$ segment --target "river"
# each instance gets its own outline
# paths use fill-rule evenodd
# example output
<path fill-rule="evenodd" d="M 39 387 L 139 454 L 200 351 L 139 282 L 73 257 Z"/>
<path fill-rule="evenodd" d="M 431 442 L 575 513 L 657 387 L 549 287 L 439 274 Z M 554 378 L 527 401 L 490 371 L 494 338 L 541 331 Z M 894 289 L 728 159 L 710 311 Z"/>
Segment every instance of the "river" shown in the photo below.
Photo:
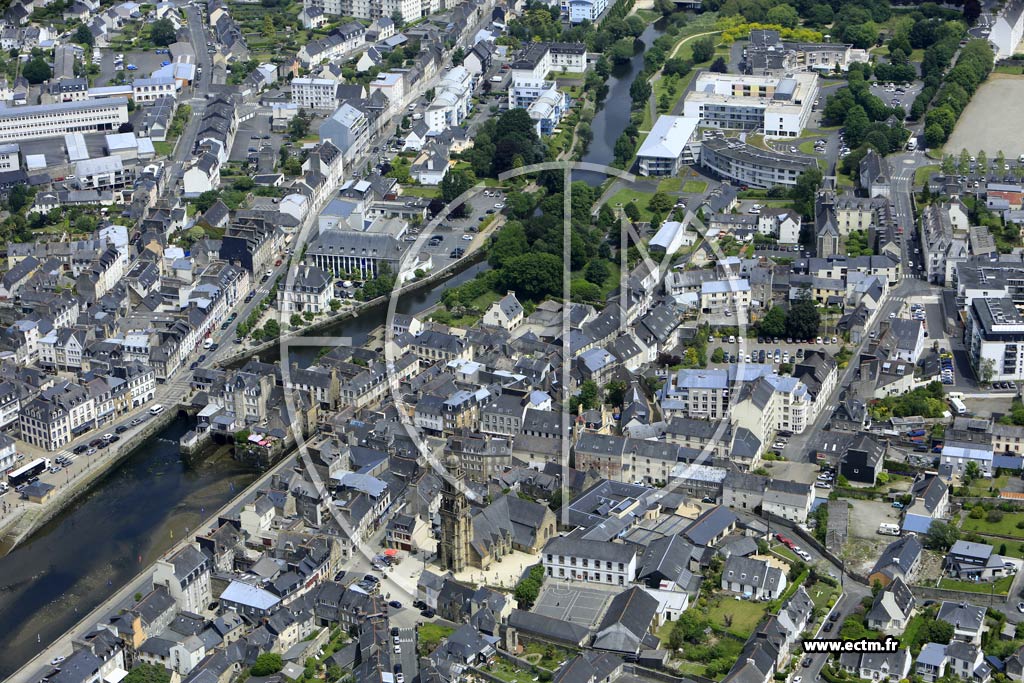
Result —
<path fill-rule="evenodd" d="M 222 450 L 190 467 L 179 456 L 178 441 L 191 424 L 180 417 L 158 436 L 138 448 L 88 492 L 0 561 L 0 633 L 5 634 L 5 647 L 0 650 L 0 679 L 6 677 L 103 601 L 181 538 L 255 479 L 256 473 L 237 464 Z M 593 139 L 583 161 L 607 165 L 613 160 L 615 142 L 630 120 L 629 86 L 643 67 L 643 52 L 664 31 L 652 23 L 642 34 L 636 55 L 630 62 L 614 66 L 605 103 L 592 122 Z M 399 313 L 416 314 L 437 304 L 445 289 L 462 284 L 488 268 L 483 261 L 433 287 L 403 296 L 396 307 Z M 356 317 L 316 332 L 317 336 L 348 337 L 355 346 L 364 343 L 374 329 L 385 323 L 387 305 L 379 305 Z M 306 368 L 318 357 L 319 346 L 292 349 L 289 361 Z M 574 177 L 596 186 L 607 180 L 603 173 L 577 172 Z M 268 362 L 280 358 L 276 349 L 263 355 Z"/>
<path fill-rule="evenodd" d="M 236 463 L 223 449 L 189 467 L 179 455 L 178 440 L 190 427 L 190 420 L 178 418 L 155 438 L 138 448 L 75 502 L 8 555 L 0 558 L 0 631 L 5 637 L 5 647 L 0 650 L 0 680 L 5 678 L 155 560 L 173 544 L 256 479 L 256 473 Z M 397 311 L 410 315 L 436 305 L 445 289 L 463 283 L 488 267 L 483 261 L 433 287 L 402 296 Z M 347 336 L 356 344 L 364 343 L 371 332 L 385 321 L 387 306 L 383 305 L 317 333 L 324 336 Z M 292 351 L 291 361 L 305 368 L 314 361 L 320 348 L 311 346 Z"/>
<path fill-rule="evenodd" d="M 644 68 L 643 54 L 664 32 L 665 20 L 661 19 L 656 22 L 649 24 L 640 37 L 634 57 L 628 62 L 614 65 L 608 81 L 608 92 L 603 104 L 591 123 L 593 137 L 588 149 L 582 160 L 584 162 L 605 165 L 610 165 L 614 159 L 614 147 L 617 140 L 625 129 L 629 125 L 632 101 L 630 95 L 630 88 L 636 77 Z M 574 172 L 573 180 L 582 180 L 593 186 L 601 185 L 608 177 L 601 172 Z"/>
<path fill-rule="evenodd" d="M 190 427 L 186 418 L 178 418 L 158 436 L 139 447 L 81 497 L 8 555 L 0 558 L 0 630 L 5 636 L 4 648 L 0 648 L 0 679 L 6 677 L 102 602 L 167 549 L 254 480 L 257 473 L 234 462 L 225 451 L 219 451 L 190 467 L 179 456 L 178 439 Z"/>

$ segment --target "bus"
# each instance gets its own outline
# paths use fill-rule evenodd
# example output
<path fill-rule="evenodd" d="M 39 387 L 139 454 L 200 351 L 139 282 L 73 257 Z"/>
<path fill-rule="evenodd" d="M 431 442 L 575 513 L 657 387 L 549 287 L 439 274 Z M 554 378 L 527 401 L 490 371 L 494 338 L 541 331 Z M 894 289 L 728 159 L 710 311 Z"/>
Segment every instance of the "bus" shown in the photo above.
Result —
<path fill-rule="evenodd" d="M 39 458 L 30 462 L 24 466 L 16 470 L 11 471 L 8 475 L 8 482 L 12 487 L 16 487 L 22 484 L 27 484 L 30 480 L 48 469 L 51 461 L 47 458 Z"/>
<path fill-rule="evenodd" d="M 965 404 L 960 398 L 956 397 L 950 397 L 950 403 L 957 415 L 963 415 L 967 413 L 967 409 Z"/>

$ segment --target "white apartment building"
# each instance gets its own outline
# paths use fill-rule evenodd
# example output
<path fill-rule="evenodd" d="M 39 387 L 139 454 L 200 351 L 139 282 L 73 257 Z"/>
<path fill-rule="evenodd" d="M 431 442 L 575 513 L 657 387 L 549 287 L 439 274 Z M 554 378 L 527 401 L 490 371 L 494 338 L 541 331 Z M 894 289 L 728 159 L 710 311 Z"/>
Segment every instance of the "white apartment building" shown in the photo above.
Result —
<path fill-rule="evenodd" d="M 456 66 L 444 75 L 435 88 L 435 97 L 426 110 L 424 117 L 426 123 L 431 132 L 440 133 L 450 128 L 458 126 L 466 119 L 471 108 L 471 98 L 473 87 L 473 76 L 464 66 Z"/>
<path fill-rule="evenodd" d="M 121 156 L 107 156 L 80 161 L 75 164 L 76 184 L 79 189 L 100 191 L 122 189 L 134 182 L 134 169 L 124 167 Z"/>
<path fill-rule="evenodd" d="M 734 279 L 714 280 L 701 283 L 700 302 L 701 311 L 706 314 L 717 315 L 728 314 L 740 317 L 745 315 L 749 310 L 751 302 L 751 289 L 749 281 L 743 277 Z"/>
<path fill-rule="evenodd" d="M 65 381 L 61 381 L 48 389 L 22 407 L 20 417 L 21 438 L 28 443 L 51 452 L 60 450 L 74 438 L 95 426 L 95 401 L 82 386 Z"/>
<path fill-rule="evenodd" d="M 283 286 L 279 288 L 278 301 L 280 310 L 285 313 L 303 313 L 308 312 L 317 314 L 329 311 L 329 304 L 332 297 L 332 286 L 333 278 L 326 272 L 315 266 L 301 266 L 293 275 L 286 277 Z"/>
<path fill-rule="evenodd" d="M 132 86 L 132 94 L 134 101 L 138 104 L 144 104 L 153 102 L 160 98 L 165 96 L 176 98 L 178 90 L 177 82 L 174 78 L 164 77 L 158 78 L 146 78 L 133 81 Z"/>
<path fill-rule="evenodd" d="M 585 21 L 596 22 L 606 10 L 608 5 L 607 0 L 563 0 L 562 4 L 563 12 L 568 17 L 570 24 L 577 24 Z"/>
<path fill-rule="evenodd" d="M 17 143 L 0 144 L 0 171 L 18 170 L 20 167 L 20 147 Z"/>
<path fill-rule="evenodd" d="M 1024 379 L 1024 317 L 1017 310 L 1011 298 L 979 298 L 974 299 L 968 307 L 965 340 L 969 358 L 976 375 L 984 381 L 1014 381 Z"/>
<path fill-rule="evenodd" d="M 724 74 L 703 72 L 697 76 L 695 87 L 684 100 L 684 116 L 699 118 L 703 126 L 734 130 L 763 130 L 767 138 L 798 138 L 807 124 L 818 96 L 818 76 L 813 73 L 799 73 L 784 77 Z"/>
<path fill-rule="evenodd" d="M 534 43 L 518 54 L 511 64 L 511 74 L 513 82 L 521 79 L 539 81 L 546 79 L 552 73 L 585 73 L 587 66 L 587 51 L 584 43 Z"/>
<path fill-rule="evenodd" d="M 727 138 L 712 138 L 702 141 L 700 151 L 700 164 L 705 168 L 721 178 L 752 187 L 767 189 L 776 186 L 794 186 L 801 173 L 810 168 L 816 167 L 814 158 L 790 155 L 754 147 L 738 140 Z"/>
<path fill-rule="evenodd" d="M 38 105 L 6 106 L 0 107 L 0 142 L 61 136 L 72 132 L 94 132 L 115 131 L 123 124 L 128 122 L 127 99 L 117 97 L 98 100 Z"/>
<path fill-rule="evenodd" d="M 405 89 L 405 81 L 402 73 L 392 72 L 383 72 L 378 74 L 377 78 L 368 84 L 368 90 L 371 95 L 375 91 L 379 91 L 389 98 L 389 109 L 393 112 L 404 107 Z"/>
<path fill-rule="evenodd" d="M 292 102 L 301 108 L 319 110 L 334 110 L 337 106 L 337 82 L 332 79 L 301 77 L 291 80 L 292 96 Z"/>
<path fill-rule="evenodd" d="M 677 175 L 683 164 L 693 160 L 693 154 L 690 148 L 690 143 L 699 122 L 698 119 L 666 115 L 660 115 L 637 153 L 637 159 L 640 174 L 645 176 L 660 175 Z"/>
<path fill-rule="evenodd" d="M 174 600 L 180 610 L 200 614 L 211 601 L 211 560 L 193 545 L 189 544 L 165 559 L 158 560 L 154 566 L 153 581 L 154 587 L 163 586 Z"/>
<path fill-rule="evenodd" d="M 614 586 L 628 586 L 635 580 L 637 568 L 637 554 L 634 546 L 619 543 L 563 537 L 559 536 L 551 539 L 545 546 L 542 552 L 542 560 L 546 575 L 553 578 L 604 584 Z"/>

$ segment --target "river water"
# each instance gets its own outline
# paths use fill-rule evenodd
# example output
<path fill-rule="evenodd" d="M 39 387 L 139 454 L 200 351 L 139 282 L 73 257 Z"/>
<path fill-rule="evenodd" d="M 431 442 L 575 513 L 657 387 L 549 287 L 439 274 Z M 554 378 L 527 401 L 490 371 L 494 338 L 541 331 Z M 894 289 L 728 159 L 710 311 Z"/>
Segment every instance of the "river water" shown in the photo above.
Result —
<path fill-rule="evenodd" d="M 180 417 L 156 437 L 134 451 L 87 493 L 12 552 L 0 559 L 0 631 L 6 638 L 0 652 L 0 679 L 6 677 L 103 601 L 186 534 L 255 479 L 256 473 L 237 464 L 224 450 L 188 466 L 178 453 L 178 439 L 190 428 L 189 421 Z M 630 85 L 643 66 L 643 53 L 663 32 L 658 25 L 649 25 L 639 40 L 643 45 L 630 62 L 614 66 L 605 103 L 592 122 L 593 139 L 583 161 L 607 165 L 613 160 L 615 142 L 630 120 Z M 446 289 L 468 281 L 489 267 L 484 261 L 429 289 L 404 295 L 396 307 L 399 313 L 416 314 L 437 304 Z M 385 323 L 387 308 L 384 304 L 351 319 L 317 332 L 317 336 L 348 337 L 355 346 L 364 343 L 374 330 Z M 320 346 L 292 348 L 287 361 L 306 368 L 317 358 Z M 601 173 L 577 172 L 573 178 L 597 186 L 608 178 Z M 263 355 L 265 361 L 278 360 L 277 349 Z"/>
<path fill-rule="evenodd" d="M 664 19 L 648 25 L 641 35 L 635 56 L 628 62 L 614 65 L 608 83 L 608 94 L 601 109 L 596 114 L 591 124 L 593 138 L 582 161 L 595 164 L 610 165 L 614 159 L 614 145 L 630 121 L 631 106 L 630 87 L 637 76 L 644 68 L 643 52 L 652 45 L 656 39 L 664 33 Z M 582 180 L 593 186 L 601 185 L 609 177 L 602 173 L 586 171 L 573 173 L 573 180 Z"/>
<path fill-rule="evenodd" d="M 0 649 L 0 680 L 5 678 L 106 599 L 212 513 L 225 504 L 254 480 L 257 473 L 238 464 L 224 449 L 189 466 L 179 455 L 178 440 L 190 427 L 190 421 L 179 417 L 155 438 L 140 446 L 85 494 L 8 555 L 0 558 L 0 631 L 4 636 L 4 647 Z M 400 299 L 397 311 L 411 315 L 437 304 L 445 289 L 466 282 L 488 267 L 482 261 L 432 288 L 408 294 Z M 364 343 L 371 332 L 385 322 L 386 304 L 318 333 L 323 336 L 347 336 L 356 344 Z M 314 361 L 320 348 L 312 346 L 292 350 L 290 360 L 305 368 Z M 276 350 L 268 356 L 276 360 Z"/>
<path fill-rule="evenodd" d="M 4 647 L 0 649 L 0 679 L 6 677 L 102 602 L 145 567 L 255 479 L 256 473 L 232 460 L 226 452 L 219 451 L 190 467 L 179 455 L 178 438 L 190 428 L 186 418 L 178 418 L 159 435 L 138 448 L 89 491 L 0 561 L 0 633 L 4 633 Z"/>

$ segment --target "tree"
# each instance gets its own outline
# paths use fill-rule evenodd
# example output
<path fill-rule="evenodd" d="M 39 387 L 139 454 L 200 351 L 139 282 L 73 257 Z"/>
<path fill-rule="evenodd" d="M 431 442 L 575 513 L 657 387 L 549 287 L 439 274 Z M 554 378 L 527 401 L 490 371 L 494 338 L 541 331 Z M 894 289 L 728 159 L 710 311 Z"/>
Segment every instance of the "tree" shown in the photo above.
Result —
<path fill-rule="evenodd" d="M 809 296 L 801 295 L 792 305 L 786 316 L 786 335 L 799 339 L 812 339 L 818 335 L 821 319 L 820 312 L 815 303 Z"/>
<path fill-rule="evenodd" d="M 648 210 L 653 213 L 666 214 L 674 207 L 675 202 L 671 196 L 664 192 L 657 191 L 648 202 Z"/>
<path fill-rule="evenodd" d="M 924 545 L 930 549 L 940 551 L 946 551 L 960 538 L 960 531 L 955 525 L 939 520 L 933 520 L 930 525 L 928 531 L 925 536 Z"/>
<path fill-rule="evenodd" d="M 951 176 L 955 174 L 956 170 L 956 162 L 954 156 L 951 154 L 947 154 L 942 157 L 941 169 L 944 176 Z"/>
<path fill-rule="evenodd" d="M 799 22 L 799 16 L 796 10 L 791 6 L 787 4 L 781 4 L 775 6 L 767 12 L 767 23 L 772 24 L 777 24 L 790 29 L 795 28 Z"/>
<path fill-rule="evenodd" d="M 23 76 L 32 84 L 38 84 L 47 80 L 51 77 L 52 73 L 50 66 L 41 56 L 36 56 L 26 63 L 23 70 Z"/>
<path fill-rule="evenodd" d="M 169 19 L 165 18 L 153 22 L 150 26 L 150 39 L 155 45 L 162 46 L 167 46 L 177 41 L 176 32 L 173 24 Z"/>
<path fill-rule="evenodd" d="M 790 198 L 793 202 L 795 209 L 805 216 L 814 217 L 814 201 L 823 178 L 821 170 L 814 166 L 799 175 L 795 184 L 790 190 Z"/>
<path fill-rule="evenodd" d="M 441 196 L 445 204 L 450 204 L 476 184 L 476 178 L 472 171 L 459 170 L 447 173 L 442 180 L 440 184 Z M 452 214 L 456 217 L 466 216 L 467 212 L 467 207 L 465 203 L 462 203 L 452 209 Z"/>
<path fill-rule="evenodd" d="M 723 363 L 725 359 L 724 356 L 724 350 L 720 347 L 716 347 L 712 353 L 711 360 L 712 363 Z"/>
<path fill-rule="evenodd" d="M 965 0 L 963 6 L 963 15 L 964 19 L 968 24 L 973 25 L 981 15 L 982 11 L 982 5 L 980 0 Z"/>
<path fill-rule="evenodd" d="M 496 235 L 492 244 L 488 258 L 490 265 L 495 268 L 502 268 L 506 262 L 514 257 L 525 254 L 529 249 L 529 245 L 523 225 L 518 221 L 510 221 Z"/>
<path fill-rule="evenodd" d="M 980 478 L 982 474 L 980 467 L 976 462 L 972 460 L 967 463 L 964 469 L 963 476 L 964 484 L 968 485 L 972 482 Z"/>
<path fill-rule="evenodd" d="M 976 158 L 977 164 L 980 169 L 987 169 L 988 164 L 987 161 L 987 155 L 984 149 L 978 151 L 978 153 Z"/>
<path fill-rule="evenodd" d="M 147 663 L 140 663 L 131 670 L 123 679 L 123 683 L 169 683 L 170 679 L 170 672 L 163 667 Z"/>
<path fill-rule="evenodd" d="M 83 24 L 78 26 L 74 33 L 73 40 L 76 43 L 91 47 L 94 43 L 94 37 L 87 25 Z"/>
<path fill-rule="evenodd" d="M 995 363 L 993 359 L 989 358 L 983 358 L 979 366 L 979 380 L 984 384 L 990 384 L 995 372 Z"/>
<path fill-rule="evenodd" d="M 251 676 L 267 676 L 279 672 L 283 667 L 283 662 L 280 654 L 270 652 L 266 652 L 259 655 L 250 670 Z"/>
<path fill-rule="evenodd" d="M 273 37 L 276 32 L 275 22 L 269 13 L 264 16 L 261 32 L 264 37 Z"/>
<path fill-rule="evenodd" d="M 694 63 L 703 63 L 711 60 L 714 55 L 715 47 L 715 42 L 714 37 L 709 35 L 699 38 L 693 42 L 692 53 Z"/>
<path fill-rule="evenodd" d="M 466 55 L 465 50 L 461 47 L 457 47 L 452 54 L 452 62 L 454 66 L 462 65 Z"/>
<path fill-rule="evenodd" d="M 583 272 L 584 278 L 589 282 L 599 286 L 603 285 L 607 281 L 609 274 L 609 268 L 607 262 L 602 259 L 594 259 L 588 263 Z"/>
<path fill-rule="evenodd" d="M 501 271 L 501 279 L 505 289 L 515 291 L 520 298 L 533 301 L 538 301 L 549 295 L 561 295 L 562 283 L 562 259 L 554 254 L 541 253 L 539 254 L 524 254 L 508 259 Z"/>
<path fill-rule="evenodd" d="M 758 324 L 758 330 L 759 334 L 769 337 L 781 337 L 786 335 L 786 313 L 784 309 L 778 306 L 772 306 Z"/>
<path fill-rule="evenodd" d="M 520 609 L 528 609 L 533 606 L 539 594 L 540 588 L 540 584 L 533 579 L 528 577 L 517 584 L 514 593 Z"/>
<path fill-rule="evenodd" d="M 302 326 L 303 322 L 303 317 L 297 313 L 293 313 L 290 318 L 290 323 L 293 328 L 298 328 Z"/>
<path fill-rule="evenodd" d="M 721 73 L 727 73 L 728 67 L 726 60 L 723 56 L 718 56 L 714 61 L 710 67 L 710 72 Z"/>
<path fill-rule="evenodd" d="M 685 643 L 700 643 L 708 626 L 706 617 L 697 610 L 686 610 L 679 615 L 670 633 L 669 644 L 672 649 L 681 649 Z"/>
<path fill-rule="evenodd" d="M 922 625 L 918 642 L 931 642 L 939 644 L 946 644 L 950 643 L 954 634 L 954 626 L 948 622 L 936 619 L 928 619 Z"/>
<path fill-rule="evenodd" d="M 608 383 L 605 388 L 605 402 L 613 406 L 622 406 L 625 398 L 625 394 L 628 388 L 627 384 L 621 380 L 613 380 Z"/>
<path fill-rule="evenodd" d="M 943 128 L 937 123 L 931 123 L 926 127 L 924 136 L 927 147 L 932 148 L 938 148 L 946 141 L 946 134 Z"/>

